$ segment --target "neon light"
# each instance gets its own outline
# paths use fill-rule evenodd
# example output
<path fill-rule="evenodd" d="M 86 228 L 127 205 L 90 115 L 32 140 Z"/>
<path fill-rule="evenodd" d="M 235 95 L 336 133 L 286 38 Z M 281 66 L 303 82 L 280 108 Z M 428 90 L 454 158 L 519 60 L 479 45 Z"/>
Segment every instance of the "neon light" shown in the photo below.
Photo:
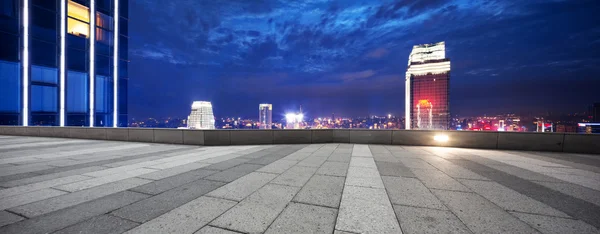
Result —
<path fill-rule="evenodd" d="M 24 0 L 23 11 L 23 36 L 24 40 L 23 45 L 23 108 L 22 112 L 23 116 L 23 126 L 28 126 L 29 104 L 29 61 L 29 12 L 28 14 L 29 6 L 29 0 Z"/>
<path fill-rule="evenodd" d="M 89 116 L 90 122 L 89 126 L 92 127 L 94 126 L 94 119 L 95 109 L 94 105 L 95 101 L 94 99 L 95 95 L 95 27 L 96 29 L 95 20 L 95 0 L 91 0 L 90 3 L 90 93 L 90 118 Z"/>
<path fill-rule="evenodd" d="M 60 25 L 61 23 L 60 32 L 60 89 L 60 126 L 63 127 L 65 126 L 65 44 L 66 30 L 65 25 L 66 17 L 65 13 L 66 13 L 66 0 L 61 0 L 61 16 Z"/>
<path fill-rule="evenodd" d="M 114 37 L 113 54 L 113 127 L 117 127 L 118 100 L 118 85 L 118 43 L 119 27 L 118 29 L 119 23 L 119 0 L 115 0 L 114 11 L 114 34 L 113 32 Z"/>

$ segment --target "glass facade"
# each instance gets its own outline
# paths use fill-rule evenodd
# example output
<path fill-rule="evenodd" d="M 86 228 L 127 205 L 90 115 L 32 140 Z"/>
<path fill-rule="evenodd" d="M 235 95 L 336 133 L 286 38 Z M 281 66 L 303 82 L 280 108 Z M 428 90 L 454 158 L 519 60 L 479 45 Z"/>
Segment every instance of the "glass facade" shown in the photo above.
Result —
<path fill-rule="evenodd" d="M 437 42 L 439 43 L 415 45 L 409 57 L 408 69 L 406 75 L 406 100 L 405 107 L 406 115 L 405 119 L 406 123 L 406 129 L 437 130 L 448 130 L 450 126 L 449 93 L 450 69 L 450 61 L 445 55 L 445 42 Z"/>
<path fill-rule="evenodd" d="M 84 126 L 123 127 L 127 126 L 127 68 L 128 64 L 127 45 L 128 0 L 3 0 L 0 4 L 0 94 L 0 125 L 45 126 Z"/>

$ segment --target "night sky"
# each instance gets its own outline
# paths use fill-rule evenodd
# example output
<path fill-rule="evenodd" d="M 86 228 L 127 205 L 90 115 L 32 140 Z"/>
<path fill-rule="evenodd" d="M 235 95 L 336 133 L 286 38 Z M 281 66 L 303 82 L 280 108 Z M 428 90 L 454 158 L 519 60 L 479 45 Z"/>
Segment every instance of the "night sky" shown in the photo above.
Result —
<path fill-rule="evenodd" d="M 193 100 L 212 101 L 216 117 L 233 116 L 258 118 L 258 103 L 273 103 L 275 120 L 287 110 L 296 110 L 300 104 L 308 116 L 335 116 L 402 115 L 404 111 L 404 85 L 408 57 L 413 45 L 444 41 L 452 66 L 450 85 L 450 108 L 453 115 L 497 114 L 501 113 L 568 112 L 584 111 L 594 102 L 600 102 L 600 0 L 473 0 L 335 1 L 313 0 L 304 1 L 282 0 L 130 0 L 129 44 L 130 54 L 129 112 L 131 117 L 183 117 L 188 115 Z"/>

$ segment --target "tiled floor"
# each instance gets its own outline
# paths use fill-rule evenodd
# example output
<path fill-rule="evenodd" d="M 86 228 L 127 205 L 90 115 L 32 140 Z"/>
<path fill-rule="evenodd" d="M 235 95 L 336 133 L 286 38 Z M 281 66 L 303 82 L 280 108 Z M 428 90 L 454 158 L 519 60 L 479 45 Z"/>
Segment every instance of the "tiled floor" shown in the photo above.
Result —
<path fill-rule="evenodd" d="M 0 136 L 0 233 L 321 233 L 600 233 L 600 155 L 588 155 L 447 148 L 343 144 L 277 145 L 208 147 L 47 138 Z"/>

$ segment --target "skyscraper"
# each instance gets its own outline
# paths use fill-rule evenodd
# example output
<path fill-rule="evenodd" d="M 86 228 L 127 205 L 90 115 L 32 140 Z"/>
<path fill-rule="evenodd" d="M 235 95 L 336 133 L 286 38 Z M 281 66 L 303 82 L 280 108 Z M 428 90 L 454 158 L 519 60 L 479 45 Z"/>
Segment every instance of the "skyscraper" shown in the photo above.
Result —
<path fill-rule="evenodd" d="M 203 101 L 194 101 L 191 108 L 192 109 L 190 114 L 188 117 L 187 126 L 191 129 L 215 129 L 215 120 L 214 116 L 211 102 Z"/>
<path fill-rule="evenodd" d="M 126 127 L 127 123 L 128 46 L 128 0 L 46 0 L 42 1 L 22 0 L 1 0 L 0 8 L 0 125 L 14 125 L 83 126 Z"/>
<path fill-rule="evenodd" d="M 592 122 L 596 123 L 600 123 L 600 103 L 594 103 L 591 108 L 591 110 Z"/>
<path fill-rule="evenodd" d="M 272 104 L 259 104 L 259 115 L 260 129 L 271 129 L 272 127 Z"/>
<path fill-rule="evenodd" d="M 432 129 L 445 130 L 449 129 L 450 118 L 449 107 L 450 60 L 445 55 L 445 42 L 437 42 L 439 43 L 415 45 L 409 57 L 408 68 L 406 74 L 405 124 L 407 129 Z"/>

